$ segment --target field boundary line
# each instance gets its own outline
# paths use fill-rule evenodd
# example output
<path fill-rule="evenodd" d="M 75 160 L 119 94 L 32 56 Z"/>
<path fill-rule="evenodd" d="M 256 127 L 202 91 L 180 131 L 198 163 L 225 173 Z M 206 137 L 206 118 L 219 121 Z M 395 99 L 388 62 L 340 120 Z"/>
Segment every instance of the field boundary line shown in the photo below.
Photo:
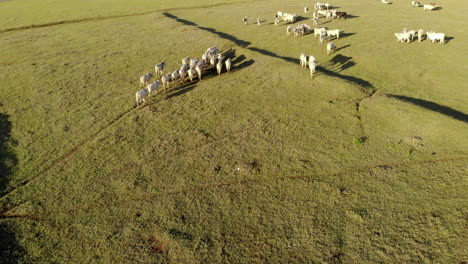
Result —
<path fill-rule="evenodd" d="M 129 17 L 140 16 L 156 13 L 160 13 L 170 11 L 179 11 L 197 9 L 214 8 L 212 7 L 227 6 L 241 4 L 260 2 L 267 1 L 265 0 L 254 0 L 252 1 L 244 1 L 232 3 L 222 3 L 210 5 L 205 5 L 190 7 L 166 8 L 143 12 L 127 14 L 109 16 L 95 17 L 81 18 L 51 22 L 47 23 L 26 25 L 17 27 L 9 28 L 0 30 L 0 34 L 2 33 L 20 31 L 31 29 L 35 29 L 55 26 L 62 25 L 79 23 L 83 22 L 98 21 L 108 20 L 112 19 Z"/>

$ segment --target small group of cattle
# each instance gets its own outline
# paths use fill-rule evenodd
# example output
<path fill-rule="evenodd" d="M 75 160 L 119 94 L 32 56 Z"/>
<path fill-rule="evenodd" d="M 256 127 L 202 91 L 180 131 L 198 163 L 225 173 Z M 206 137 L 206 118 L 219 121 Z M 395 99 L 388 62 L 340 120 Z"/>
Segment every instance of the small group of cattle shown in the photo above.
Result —
<path fill-rule="evenodd" d="M 424 32 L 422 29 L 418 30 L 417 32 L 414 30 L 409 31 L 405 28 L 402 33 L 394 33 L 397 38 L 397 42 L 403 42 L 410 43 L 415 37 L 417 35 L 419 43 L 423 40 Z M 443 33 L 436 33 L 432 31 L 427 31 L 429 32 L 426 32 L 427 39 L 431 40 L 434 44 L 436 41 L 440 41 L 440 44 L 444 44 L 445 40 L 445 34 Z"/>
<path fill-rule="evenodd" d="M 216 69 L 219 76 L 221 74 L 223 67 L 223 56 L 216 47 L 210 47 L 204 53 L 201 60 L 197 57 L 193 58 L 187 57 L 183 58 L 181 67 L 179 69 L 167 74 L 163 74 L 165 63 L 164 61 L 155 65 L 155 77 L 158 79 L 152 83 L 153 73 L 147 73 L 140 77 L 140 86 L 144 88 L 136 93 L 136 103 L 137 107 L 140 103 L 145 103 L 145 98 L 153 92 L 157 93 L 161 84 L 165 89 L 173 83 L 177 81 L 183 83 L 186 81 L 187 74 L 191 82 L 197 77 L 201 82 L 203 71 L 211 67 Z M 230 58 L 225 61 L 226 71 L 230 73 L 232 62 Z"/>
<path fill-rule="evenodd" d="M 436 3 L 431 3 L 422 5 L 420 2 L 416 1 L 412 1 L 411 3 L 413 7 L 418 7 L 423 6 L 423 10 L 425 11 L 427 10 L 431 11 L 439 7 Z"/>

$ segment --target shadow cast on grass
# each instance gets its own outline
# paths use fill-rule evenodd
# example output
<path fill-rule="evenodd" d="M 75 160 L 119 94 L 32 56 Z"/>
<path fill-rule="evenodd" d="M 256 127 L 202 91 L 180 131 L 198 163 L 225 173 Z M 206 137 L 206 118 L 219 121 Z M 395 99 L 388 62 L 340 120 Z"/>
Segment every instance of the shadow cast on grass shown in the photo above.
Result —
<path fill-rule="evenodd" d="M 224 39 L 227 39 L 233 42 L 237 45 L 243 47 L 250 45 L 251 43 L 247 41 L 241 40 L 234 36 L 226 33 L 217 31 L 216 29 L 199 26 L 199 25 L 193 22 L 183 19 L 180 18 L 170 13 L 166 12 L 162 14 L 169 18 L 173 19 L 180 23 L 187 25 L 196 27 L 198 28 L 209 32 L 215 34 Z"/>
<path fill-rule="evenodd" d="M 387 94 L 386 96 L 405 102 L 413 104 L 424 108 L 433 111 L 437 112 L 468 124 L 468 115 L 464 113 L 449 107 L 445 106 L 432 102 L 421 99 L 400 95 Z"/>
<path fill-rule="evenodd" d="M 16 143 L 11 136 L 11 131 L 12 125 L 7 114 L 0 113 L 0 194 L 4 195 L 6 191 L 8 184 L 11 179 L 11 175 L 18 162 L 16 156 L 13 151 L 13 147 Z M 3 220 L 4 216 L 0 214 L 0 262 L 7 264 L 15 264 L 20 262 L 26 251 L 19 244 L 14 233 L 6 222 L 8 220 Z"/>

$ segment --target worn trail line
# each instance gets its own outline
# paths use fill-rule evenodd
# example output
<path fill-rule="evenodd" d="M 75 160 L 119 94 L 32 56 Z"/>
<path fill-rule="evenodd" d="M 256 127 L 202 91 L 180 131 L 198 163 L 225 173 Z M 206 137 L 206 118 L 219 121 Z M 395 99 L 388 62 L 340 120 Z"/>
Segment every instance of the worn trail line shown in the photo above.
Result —
<path fill-rule="evenodd" d="M 40 172 L 34 176 L 23 182 L 8 192 L 3 195 L 0 199 L 2 200 L 6 198 L 20 189 L 30 184 L 36 180 L 42 177 L 48 173 L 78 152 L 81 148 L 94 139 L 98 135 L 105 130 L 114 124 L 133 111 L 140 107 L 134 107 L 120 114 L 97 131 L 88 137 L 64 155 L 53 161 L 51 165 Z M 9 211 L 15 208 L 20 205 L 15 205 L 12 207 L 7 208 L 0 212 L 0 216 L 5 215 Z"/>
<path fill-rule="evenodd" d="M 326 182 L 329 177 L 346 175 L 346 174 L 367 172 L 376 169 L 382 169 L 386 170 L 404 166 L 409 166 L 429 164 L 434 164 L 442 162 L 446 162 L 468 160 L 468 156 L 460 156 L 458 157 L 449 157 L 438 159 L 414 161 L 406 161 L 390 163 L 382 163 L 359 167 L 355 167 L 332 173 L 326 173 L 307 175 L 297 175 L 283 176 L 275 178 L 245 179 L 244 180 L 221 182 L 217 183 L 197 185 L 189 188 L 142 196 L 128 199 L 124 199 L 105 204 L 96 203 L 92 204 L 83 204 L 66 210 L 48 211 L 35 215 L 27 215 L 29 219 L 51 219 L 51 215 L 62 214 L 77 214 L 75 213 L 91 210 L 99 207 L 114 206 L 119 206 L 127 204 L 128 202 L 151 201 L 157 198 L 165 197 L 182 193 L 198 192 L 216 188 L 228 187 L 237 185 L 256 184 L 260 184 L 265 182 L 295 180 L 314 181 Z M 5 218 L 20 218 L 25 216 L 19 215 L 0 215 L 0 219 Z"/>
<path fill-rule="evenodd" d="M 24 30 L 42 28 L 49 27 L 67 24 L 71 24 L 85 22 L 96 21 L 100 21 L 126 17 L 141 16 L 150 14 L 171 11 L 175 11 L 197 9 L 211 8 L 213 7 L 234 5 L 248 3 L 261 2 L 266 0 L 253 0 L 251 1 L 246 1 L 231 3 L 224 3 L 209 5 L 203 5 L 185 8 L 181 7 L 179 8 L 175 8 L 161 9 L 150 11 L 137 13 L 118 15 L 102 17 L 96 17 L 76 19 L 66 20 L 53 22 L 42 24 L 35 24 L 17 27 L 0 30 L 0 33 L 3 33 L 15 31 L 20 31 Z"/>

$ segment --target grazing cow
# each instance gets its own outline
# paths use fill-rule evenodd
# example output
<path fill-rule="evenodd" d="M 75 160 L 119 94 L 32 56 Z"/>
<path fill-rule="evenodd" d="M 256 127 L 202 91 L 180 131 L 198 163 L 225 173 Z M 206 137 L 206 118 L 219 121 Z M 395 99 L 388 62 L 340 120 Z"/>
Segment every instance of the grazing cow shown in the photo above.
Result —
<path fill-rule="evenodd" d="M 218 75 L 220 75 L 222 71 L 222 68 L 223 64 L 221 60 L 220 59 L 216 65 L 216 67 Z"/>
<path fill-rule="evenodd" d="M 300 56 L 300 63 L 302 68 L 307 68 L 307 57 L 305 53 L 301 53 Z"/>
<path fill-rule="evenodd" d="M 290 35 L 292 30 L 292 26 L 288 26 L 286 30 L 287 32 L 287 36 L 289 36 Z"/>
<path fill-rule="evenodd" d="M 232 62 L 230 58 L 229 58 L 225 61 L 226 67 L 226 69 L 229 74 L 231 68 Z"/>
<path fill-rule="evenodd" d="M 163 75 L 161 78 L 161 81 L 165 89 L 169 86 L 169 83 L 171 79 L 171 75 L 169 74 L 165 74 L 167 75 Z"/>
<path fill-rule="evenodd" d="M 421 28 L 418 32 L 418 41 L 421 42 L 423 37 L 424 32 Z"/>
<path fill-rule="evenodd" d="M 283 20 L 287 23 L 294 23 L 296 20 L 297 19 L 297 15 L 295 14 L 291 14 L 285 13 L 282 18 L 283 18 Z"/>
<path fill-rule="evenodd" d="M 324 27 L 320 28 L 314 28 L 314 38 L 316 38 L 318 34 L 318 37 L 319 35 L 320 37 L 323 32 L 326 32 L 326 28 Z"/>
<path fill-rule="evenodd" d="M 311 76 L 312 80 L 313 79 L 313 75 L 316 71 L 316 68 L 317 64 L 315 60 L 313 61 L 309 61 L 309 68 Z"/>
<path fill-rule="evenodd" d="M 440 44 L 444 44 L 445 40 L 445 34 L 443 33 L 436 33 L 432 31 L 428 31 L 426 34 L 428 39 L 432 41 L 432 43 L 435 43 L 436 41 L 440 41 Z"/>
<path fill-rule="evenodd" d="M 185 81 L 185 79 L 187 74 L 187 70 L 183 69 L 180 69 L 179 71 L 179 75 L 182 82 L 183 84 Z"/>
<path fill-rule="evenodd" d="M 431 3 L 423 6 L 424 11 L 428 10 L 431 11 L 434 9 L 438 7 L 435 3 Z"/>
<path fill-rule="evenodd" d="M 336 30 L 326 30 L 327 37 L 328 36 L 335 36 L 337 40 L 338 39 L 339 39 L 340 30 L 338 29 L 334 29 Z"/>
<path fill-rule="evenodd" d="M 191 68 L 189 68 L 187 72 L 190 80 L 192 82 L 194 78 L 195 70 Z"/>
<path fill-rule="evenodd" d="M 382 3 L 385 4 L 390 4 L 392 3 L 385 0 L 381 0 Z"/>
<path fill-rule="evenodd" d="M 244 25 L 247 25 L 248 21 L 248 17 L 244 17 L 243 20 Z"/>
<path fill-rule="evenodd" d="M 408 44 L 410 41 L 410 35 L 407 31 L 406 33 L 395 33 L 395 35 L 397 38 L 397 42 L 401 41 L 403 43 L 406 41 Z"/>
<path fill-rule="evenodd" d="M 413 7 L 419 7 L 421 5 L 420 2 L 416 1 L 412 1 L 411 3 Z"/>
<path fill-rule="evenodd" d="M 326 32 L 322 32 L 320 36 L 320 40 L 319 38 L 320 42 L 320 44 L 324 44 L 323 43 L 326 37 Z"/>
<path fill-rule="evenodd" d="M 145 88 L 141 90 L 136 93 L 136 106 L 137 106 L 142 103 L 145 103 L 145 98 L 148 96 L 149 92 L 146 87 Z"/>
<path fill-rule="evenodd" d="M 306 6 L 304 8 L 304 13 L 308 13 L 309 8 Z"/>
<path fill-rule="evenodd" d="M 329 54 L 332 53 L 336 51 L 336 47 L 333 42 L 331 42 L 327 44 L 327 55 L 331 55 Z"/>
<path fill-rule="evenodd" d="M 199 79 L 200 82 L 202 78 L 202 67 L 201 69 L 200 65 L 197 65 L 195 68 L 196 71 Z"/>
<path fill-rule="evenodd" d="M 145 87 L 149 82 L 153 76 L 153 74 L 151 73 L 146 73 L 146 74 L 141 76 L 140 79 L 140 85 L 141 87 Z"/>
<path fill-rule="evenodd" d="M 262 21 L 261 17 L 260 19 L 259 17 L 257 20 L 257 24 L 259 27 Z"/>
<path fill-rule="evenodd" d="M 157 92 L 157 90 L 161 84 L 161 83 L 158 79 L 157 81 L 152 83 L 148 84 L 146 88 L 148 91 L 148 95 L 152 93 L 153 91 Z"/>
<path fill-rule="evenodd" d="M 160 62 L 161 63 L 155 65 L 155 71 L 156 77 L 158 77 L 162 76 L 164 67 L 165 66 L 165 62 L 164 61 Z"/>
<path fill-rule="evenodd" d="M 336 16 L 339 20 L 340 19 L 343 17 L 345 20 L 347 17 L 347 12 L 336 12 Z"/>

